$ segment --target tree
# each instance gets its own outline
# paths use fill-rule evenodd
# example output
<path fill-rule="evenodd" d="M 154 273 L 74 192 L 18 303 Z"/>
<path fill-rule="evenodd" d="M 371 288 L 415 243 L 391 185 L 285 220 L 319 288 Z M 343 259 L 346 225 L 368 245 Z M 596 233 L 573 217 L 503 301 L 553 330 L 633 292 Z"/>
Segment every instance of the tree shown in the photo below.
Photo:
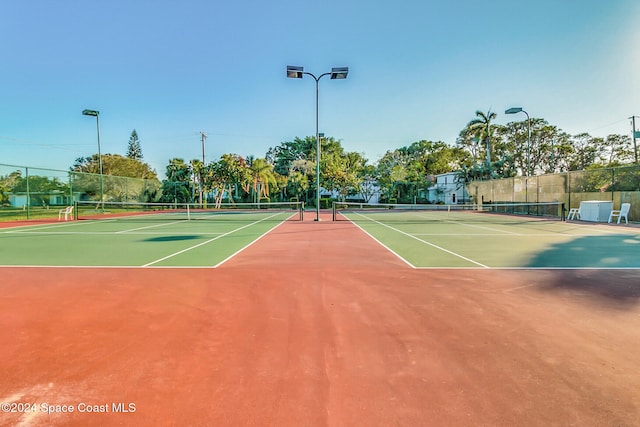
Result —
<path fill-rule="evenodd" d="M 140 142 L 138 138 L 138 135 L 135 129 L 134 129 L 131 134 L 128 144 L 127 154 L 126 157 L 139 161 L 143 160 L 143 156 Z"/>
<path fill-rule="evenodd" d="M 314 163 L 303 159 L 299 159 L 292 162 L 287 175 L 288 178 L 285 187 L 285 193 L 294 196 L 299 200 L 305 196 L 310 186 L 309 176 L 314 173 Z"/>
<path fill-rule="evenodd" d="M 608 135 L 604 143 L 604 148 L 605 154 L 609 153 L 606 159 L 606 165 L 610 167 L 630 163 L 634 160 L 634 153 L 631 139 L 629 135 L 618 135 L 614 134 L 612 135 Z"/>
<path fill-rule="evenodd" d="M 314 198 L 313 194 L 315 189 L 315 180 L 316 140 L 315 136 L 308 136 L 304 138 L 296 138 L 292 141 L 286 141 L 275 147 L 270 148 L 266 155 L 266 159 L 270 164 L 274 165 L 274 173 L 287 179 L 287 184 L 282 186 L 284 193 L 295 194 L 298 199 L 304 198 L 305 203 Z M 294 187 L 289 186 L 289 178 L 292 171 L 296 174 Z M 331 138 L 323 138 L 321 142 L 323 149 L 323 157 L 325 153 L 324 149 L 327 143 Z M 300 168 L 300 162 L 304 162 L 305 168 Z M 299 175 L 304 174 L 304 179 Z M 303 193 L 299 192 L 304 188 Z M 295 163 L 297 167 L 292 167 Z"/>
<path fill-rule="evenodd" d="M 387 199 L 397 196 L 396 189 L 399 183 L 404 182 L 407 175 L 407 160 L 398 149 L 391 151 L 387 151 L 383 157 L 378 161 L 377 168 L 378 183 L 382 191 L 385 195 Z"/>
<path fill-rule="evenodd" d="M 326 189 L 337 191 L 342 201 L 346 200 L 346 196 L 356 194 L 361 182 L 363 180 L 361 172 L 366 164 L 366 159 L 359 153 L 355 152 L 341 153 L 338 151 L 328 152 L 323 161 L 323 185 Z"/>
<path fill-rule="evenodd" d="M 360 181 L 356 192 L 363 196 L 365 202 L 368 203 L 374 195 L 377 190 L 377 173 L 375 165 L 365 164 L 360 173 Z"/>
<path fill-rule="evenodd" d="M 201 161 L 197 159 L 190 160 L 190 165 L 193 176 L 194 181 L 197 183 L 199 196 L 199 203 L 203 205 L 203 198 L 205 190 L 205 185 L 203 181 L 205 173 L 205 164 Z"/>
<path fill-rule="evenodd" d="M 9 203 L 9 195 L 17 185 L 21 182 L 22 178 L 22 173 L 19 169 L 5 176 L 0 176 L 0 206 Z"/>
<path fill-rule="evenodd" d="M 165 172 L 167 179 L 162 182 L 162 196 L 160 202 L 188 203 L 192 202 L 192 193 L 191 170 L 189 165 L 179 158 L 175 158 L 170 160 Z"/>
<path fill-rule="evenodd" d="M 377 176 L 379 184 L 388 197 L 395 197 L 406 202 L 414 202 L 432 183 L 434 175 L 449 172 L 460 169 L 462 164 L 471 163 L 468 152 L 460 147 L 453 147 L 441 141 L 434 142 L 426 140 L 422 140 L 392 151 L 388 151 L 378 163 Z"/>
<path fill-rule="evenodd" d="M 234 202 L 233 192 L 238 190 L 238 186 L 242 189 L 244 193 L 248 194 L 252 180 L 252 176 L 251 171 L 247 162 L 244 158 L 236 154 L 223 154 L 219 160 L 208 165 L 208 175 L 205 181 L 211 186 L 215 193 L 215 203 L 218 208 L 221 204 L 225 194 L 227 195 L 230 202 Z"/>
<path fill-rule="evenodd" d="M 486 162 L 489 167 L 489 176 L 491 176 L 491 138 L 492 134 L 491 125 L 491 121 L 497 117 L 496 113 L 489 110 L 486 114 L 479 110 L 475 112 L 477 118 L 470 121 L 467 125 L 469 131 L 481 140 L 485 141 L 486 147 Z"/>
<path fill-rule="evenodd" d="M 276 186 L 277 182 L 274 172 L 274 167 L 264 158 L 253 159 L 250 167 L 253 178 L 253 189 L 259 201 L 263 197 L 268 199 L 270 192 L 270 186 L 272 185 Z"/>
<path fill-rule="evenodd" d="M 267 161 L 274 166 L 274 171 L 279 174 L 283 175 L 287 175 L 291 167 L 292 163 L 298 160 L 310 160 L 315 159 L 315 155 L 316 141 L 315 136 L 309 136 L 302 139 L 296 137 L 293 141 L 282 142 L 280 145 L 269 149 L 266 155 Z"/>
<path fill-rule="evenodd" d="M 102 174 L 125 177 L 148 179 L 157 179 L 157 174 L 149 165 L 138 160 L 116 154 L 102 154 Z M 98 154 L 92 156 L 83 158 L 77 158 L 71 170 L 77 172 L 100 174 Z"/>
<path fill-rule="evenodd" d="M 130 158 L 115 154 L 108 154 L 102 155 L 102 177 L 100 171 L 98 154 L 92 156 L 78 159 L 71 169 L 74 191 L 82 192 L 91 199 L 99 198 L 100 181 L 103 181 L 103 201 L 121 201 L 134 199 L 147 202 L 157 200 L 161 184 L 157 177 L 156 172 L 147 164 Z"/>

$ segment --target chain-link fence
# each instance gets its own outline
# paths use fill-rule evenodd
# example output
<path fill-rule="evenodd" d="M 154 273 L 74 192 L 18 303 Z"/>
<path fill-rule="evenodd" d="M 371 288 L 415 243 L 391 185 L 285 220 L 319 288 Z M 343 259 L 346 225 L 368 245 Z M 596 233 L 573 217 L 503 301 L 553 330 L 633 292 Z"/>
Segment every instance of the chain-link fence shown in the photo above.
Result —
<path fill-rule="evenodd" d="M 595 169 L 529 177 L 518 177 L 496 180 L 470 182 L 467 187 L 473 203 L 530 202 L 564 202 L 567 209 L 579 207 L 581 201 L 594 200 L 613 201 L 613 209 L 620 209 L 621 203 L 631 203 L 631 211 L 629 217 L 634 221 L 640 221 L 640 165 L 633 165 L 624 167 Z"/>
<path fill-rule="evenodd" d="M 162 185 L 158 179 L 153 180 L 47 169 L 12 165 L 0 164 L 0 220 L 12 220 L 46 218 L 57 217 L 59 210 L 64 207 L 72 205 L 76 201 L 110 201 L 153 202 L 160 199 Z"/>

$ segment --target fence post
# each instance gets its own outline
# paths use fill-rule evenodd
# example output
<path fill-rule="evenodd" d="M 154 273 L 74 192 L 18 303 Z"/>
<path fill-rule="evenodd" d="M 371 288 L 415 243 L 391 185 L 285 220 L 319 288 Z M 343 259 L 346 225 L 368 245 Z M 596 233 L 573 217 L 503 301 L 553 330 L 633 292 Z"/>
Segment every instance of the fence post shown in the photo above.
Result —
<path fill-rule="evenodd" d="M 611 168 L 611 200 L 614 201 L 615 187 L 615 168 Z"/>
<path fill-rule="evenodd" d="M 568 170 L 566 173 L 567 174 L 566 187 L 566 191 L 568 195 L 568 204 L 567 208 L 571 209 L 572 204 L 571 203 L 571 174 Z"/>
<path fill-rule="evenodd" d="M 73 189 L 72 178 L 73 176 L 71 171 L 68 172 L 69 193 L 69 199 L 66 204 L 67 206 L 74 202 L 73 193 Z"/>

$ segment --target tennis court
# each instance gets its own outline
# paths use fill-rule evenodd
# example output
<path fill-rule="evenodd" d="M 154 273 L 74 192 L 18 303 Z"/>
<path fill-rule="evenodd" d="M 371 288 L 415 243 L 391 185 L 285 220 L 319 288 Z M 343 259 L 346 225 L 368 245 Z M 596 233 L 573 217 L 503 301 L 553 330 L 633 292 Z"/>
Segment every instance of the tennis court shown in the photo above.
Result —
<path fill-rule="evenodd" d="M 80 206 L 76 215 L 77 221 L 64 221 L 34 226 L 25 226 L 0 229 L 0 265 L 17 266 L 70 266 L 141 267 L 214 267 L 253 242 L 283 221 L 302 221 L 301 205 L 297 203 L 262 205 L 259 209 L 252 206 L 236 206 L 232 209 L 224 208 L 193 209 L 189 211 L 169 205 L 112 203 L 98 206 Z"/>
<path fill-rule="evenodd" d="M 413 267 L 422 268 L 640 268 L 640 229 L 616 225 L 563 221 L 562 204 L 552 203 L 540 204 L 536 203 L 486 206 L 481 212 L 471 206 L 385 205 L 381 207 L 343 203 L 334 212 L 334 220 L 351 220 L 364 231 L 400 257 Z"/>
<path fill-rule="evenodd" d="M 0 229 L 0 266 L 176 267 L 217 267 L 284 221 L 302 222 L 303 216 L 300 204 L 264 205 L 259 209 L 251 208 L 183 210 L 150 205 L 141 210 L 140 204 L 128 206 L 127 212 L 118 204 L 99 208 L 79 208 L 78 220 Z M 413 268 L 640 268 L 640 230 L 632 227 L 590 224 L 562 221 L 561 217 L 551 216 L 507 214 L 488 211 L 480 213 L 471 210 L 449 211 L 447 206 L 437 206 L 433 209 L 342 210 L 333 217 L 337 221 L 349 220 L 381 245 Z"/>
<path fill-rule="evenodd" d="M 343 212 L 339 221 L 332 221 L 332 212 L 321 212 L 322 222 L 288 209 L 243 212 L 159 210 L 133 213 L 102 206 L 99 212 L 81 212 L 78 220 L 0 228 L 0 328 L 2 376 L 0 425 L 49 426 L 139 426 L 212 425 L 342 426 L 349 425 L 632 426 L 640 416 L 640 270 L 637 265 L 637 228 L 495 214 L 421 212 L 422 218 L 395 212 L 384 218 L 373 212 Z M 607 253 L 597 247 L 603 239 L 630 245 Z M 571 252 L 594 252 L 593 258 L 577 255 L 559 261 Z M 557 267 L 579 263 L 578 269 Z"/>

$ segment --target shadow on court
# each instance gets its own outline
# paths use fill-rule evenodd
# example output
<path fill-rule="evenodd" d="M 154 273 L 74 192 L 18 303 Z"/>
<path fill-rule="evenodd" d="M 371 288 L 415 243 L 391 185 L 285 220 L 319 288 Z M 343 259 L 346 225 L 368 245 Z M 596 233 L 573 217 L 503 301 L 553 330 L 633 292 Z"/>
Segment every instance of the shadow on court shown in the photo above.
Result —
<path fill-rule="evenodd" d="M 588 236 L 579 238 L 569 242 L 554 245 L 547 250 L 536 255 L 530 262 L 529 267 L 556 268 L 564 268 L 568 270 L 558 270 L 545 282 L 539 287 L 544 290 L 557 291 L 572 291 L 587 297 L 625 305 L 635 305 L 640 303 L 640 236 L 620 235 L 610 235 L 608 236 Z"/>
<path fill-rule="evenodd" d="M 173 242 L 178 241 L 193 240 L 201 238 L 201 236 L 193 235 L 168 235 L 166 236 L 162 236 L 145 239 L 143 241 L 150 242 Z"/>
<path fill-rule="evenodd" d="M 575 295 L 588 298 L 593 301 L 620 309 L 627 309 L 634 308 L 640 304 L 640 270 L 562 270 L 554 272 L 550 279 L 539 285 L 538 289 L 545 291 L 560 292 L 570 292 Z"/>
<path fill-rule="evenodd" d="M 547 250 L 539 253 L 532 258 L 528 266 L 533 267 L 566 268 L 640 268 L 640 235 L 608 235 L 606 236 L 589 236 L 579 237 L 570 241 L 551 245 Z"/>

